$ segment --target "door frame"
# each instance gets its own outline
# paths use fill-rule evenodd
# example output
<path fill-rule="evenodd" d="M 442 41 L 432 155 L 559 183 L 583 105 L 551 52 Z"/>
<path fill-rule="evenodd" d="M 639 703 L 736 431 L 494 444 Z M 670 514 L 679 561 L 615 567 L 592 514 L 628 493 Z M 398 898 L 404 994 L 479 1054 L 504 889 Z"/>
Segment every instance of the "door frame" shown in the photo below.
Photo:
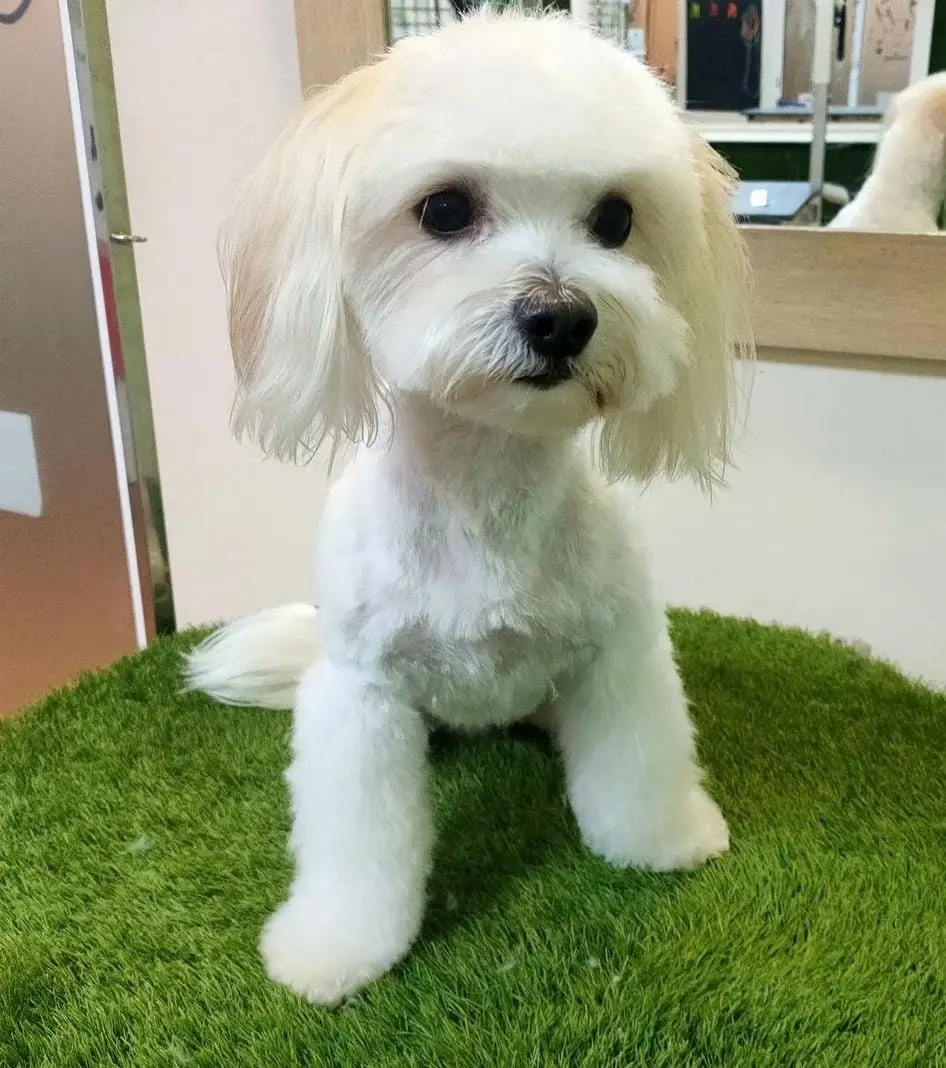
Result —
<path fill-rule="evenodd" d="M 135 262 L 136 248 L 148 240 L 133 230 L 126 185 L 105 0 L 60 0 L 64 29 L 64 43 L 74 67 L 78 91 L 77 107 L 82 139 L 79 144 L 90 185 L 89 194 L 98 263 L 102 277 L 106 333 L 114 374 L 126 476 L 130 494 L 131 520 L 146 639 L 174 630 L 174 608 L 158 459 Z"/>

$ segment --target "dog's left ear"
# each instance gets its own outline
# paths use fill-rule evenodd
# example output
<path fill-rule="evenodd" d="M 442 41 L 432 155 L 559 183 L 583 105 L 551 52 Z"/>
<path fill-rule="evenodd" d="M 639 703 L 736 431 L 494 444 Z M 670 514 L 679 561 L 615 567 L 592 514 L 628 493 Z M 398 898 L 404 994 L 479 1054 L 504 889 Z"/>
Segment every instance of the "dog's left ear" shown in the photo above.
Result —
<path fill-rule="evenodd" d="M 699 189 L 699 218 L 701 223 L 686 237 L 687 245 L 664 281 L 666 297 L 687 325 L 686 357 L 672 390 L 655 401 L 645 412 L 619 418 L 620 427 L 605 428 L 605 434 L 626 436 L 622 450 L 630 471 L 646 480 L 658 474 L 693 477 L 704 489 L 721 483 L 730 454 L 731 439 L 737 415 L 735 360 L 751 360 L 755 352 L 749 317 L 751 285 L 746 248 L 732 214 L 731 195 L 737 175 L 698 134 L 691 135 L 691 158 Z"/>

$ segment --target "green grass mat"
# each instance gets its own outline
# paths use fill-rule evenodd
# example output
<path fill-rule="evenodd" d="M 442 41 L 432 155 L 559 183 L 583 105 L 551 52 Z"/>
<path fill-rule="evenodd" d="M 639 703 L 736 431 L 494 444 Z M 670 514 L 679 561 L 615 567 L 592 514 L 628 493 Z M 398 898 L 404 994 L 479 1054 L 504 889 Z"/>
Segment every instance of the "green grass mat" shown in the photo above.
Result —
<path fill-rule="evenodd" d="M 259 926 L 286 891 L 288 810 L 281 775 L 287 756 L 288 715 L 220 708 L 197 696 L 179 696 L 178 657 L 188 638 L 170 639 L 55 696 L 0 733 L 0 1066 L 108 1066 L 371 1066 L 718 1066 L 729 1068 L 937 1065 L 946 1063 L 946 700 L 830 641 L 703 614 L 677 614 L 674 632 L 714 793 L 731 821 L 733 852 L 697 873 L 663 876 L 615 871 L 584 851 L 565 805 L 559 765 L 539 737 L 498 733 L 470 743 L 436 742 L 433 789 L 440 839 L 425 931 L 407 964 L 334 1013 L 307 1005 L 265 980 L 255 952 Z"/>

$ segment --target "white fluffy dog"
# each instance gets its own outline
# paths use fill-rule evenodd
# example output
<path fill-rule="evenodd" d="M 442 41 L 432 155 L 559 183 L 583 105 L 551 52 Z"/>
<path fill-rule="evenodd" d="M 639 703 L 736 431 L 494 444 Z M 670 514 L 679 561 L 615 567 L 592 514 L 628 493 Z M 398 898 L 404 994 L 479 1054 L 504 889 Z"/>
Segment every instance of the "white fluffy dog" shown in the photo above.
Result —
<path fill-rule="evenodd" d="M 615 864 L 661 870 L 694 866 L 728 849 L 727 823 L 701 785 L 692 730 L 661 607 L 654 598 L 632 525 L 605 481 L 687 473 L 706 486 L 719 479 L 734 414 L 731 357 L 748 353 L 746 257 L 729 209 L 730 174 L 678 114 L 656 78 L 633 58 L 568 18 L 481 14 L 427 37 L 407 40 L 308 103 L 248 184 L 224 243 L 233 351 L 240 384 L 234 422 L 279 458 L 294 458 L 349 441 L 363 445 L 330 495 L 321 535 L 321 610 L 299 605 L 271 610 L 223 629 L 191 657 L 190 685 L 226 702 L 295 708 L 291 787 L 295 876 L 288 900 L 266 924 L 260 947 L 270 976 L 315 1002 L 332 1003 L 384 973 L 407 953 L 421 926 L 434 836 L 426 788 L 428 726 L 475 729 L 541 717 L 562 752 L 571 804 L 586 845 Z"/>
<path fill-rule="evenodd" d="M 946 71 L 928 76 L 908 87 L 895 98 L 885 117 L 884 132 L 875 154 L 870 175 L 858 195 L 835 216 L 830 225 L 835 228 L 894 232 L 939 233 L 938 221 L 946 194 Z"/>

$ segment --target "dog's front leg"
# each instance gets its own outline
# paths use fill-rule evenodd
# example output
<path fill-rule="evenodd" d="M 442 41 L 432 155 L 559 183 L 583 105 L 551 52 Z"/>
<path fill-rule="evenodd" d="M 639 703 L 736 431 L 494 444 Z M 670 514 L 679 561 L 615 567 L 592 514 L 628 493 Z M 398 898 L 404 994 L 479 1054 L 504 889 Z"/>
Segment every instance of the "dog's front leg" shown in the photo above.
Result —
<path fill-rule="evenodd" d="M 310 670 L 300 686 L 295 709 L 292 764 L 287 774 L 293 809 L 291 848 L 297 866 L 288 901 L 267 921 L 260 949 L 270 976 L 313 1002 L 332 1004 L 386 972 L 407 953 L 420 928 L 432 847 L 432 830 L 426 790 L 427 733 L 419 713 L 379 684 L 355 670 L 322 661 Z"/>
<path fill-rule="evenodd" d="M 564 755 L 569 798 L 586 844 L 614 864 L 662 870 L 695 866 L 728 849 L 728 828 L 719 810 L 701 786 L 685 699 L 665 630 L 644 635 L 631 629 L 612 638 L 588 667 L 558 685 L 558 695 L 550 710 L 550 725 Z"/>

